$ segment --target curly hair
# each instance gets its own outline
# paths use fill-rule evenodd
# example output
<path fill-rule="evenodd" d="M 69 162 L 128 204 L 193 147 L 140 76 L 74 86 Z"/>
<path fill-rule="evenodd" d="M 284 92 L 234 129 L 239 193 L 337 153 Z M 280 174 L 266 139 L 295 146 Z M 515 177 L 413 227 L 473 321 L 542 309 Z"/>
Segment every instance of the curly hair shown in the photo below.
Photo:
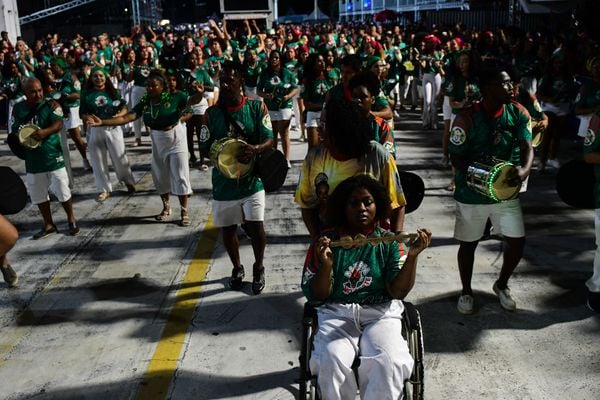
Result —
<path fill-rule="evenodd" d="M 369 144 L 371 140 L 370 136 L 371 128 L 369 117 L 365 115 L 357 104 L 353 102 L 329 100 L 325 105 L 324 109 L 326 117 L 326 132 L 330 147 L 346 156 L 354 158 L 359 158 L 367 152 Z"/>
<path fill-rule="evenodd" d="M 369 192 L 375 201 L 376 211 L 375 221 L 381 221 L 389 217 L 391 210 L 391 202 L 389 194 L 383 185 L 368 175 L 361 174 L 348 178 L 340 183 L 333 191 L 328 199 L 327 206 L 327 221 L 331 223 L 334 227 L 345 227 L 347 223 L 346 208 L 349 199 L 352 193 L 357 189 L 364 188 Z"/>
<path fill-rule="evenodd" d="M 360 86 L 364 86 L 369 92 L 373 96 L 377 96 L 380 90 L 380 83 L 378 78 L 376 74 L 370 71 L 363 71 L 360 72 L 350 79 L 349 87 L 351 91 L 355 88 Z"/>

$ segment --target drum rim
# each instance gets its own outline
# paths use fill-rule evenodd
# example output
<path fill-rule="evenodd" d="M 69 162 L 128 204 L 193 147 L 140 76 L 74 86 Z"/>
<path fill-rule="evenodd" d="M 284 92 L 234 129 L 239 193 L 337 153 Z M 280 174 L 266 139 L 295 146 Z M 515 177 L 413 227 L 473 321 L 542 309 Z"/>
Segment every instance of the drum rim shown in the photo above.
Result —
<path fill-rule="evenodd" d="M 22 126 L 21 126 L 18 131 L 19 142 L 24 146 L 31 149 L 38 148 L 41 143 L 42 142 L 34 138 L 31 138 L 31 134 L 35 131 L 40 129 L 40 127 L 34 124 L 27 124 Z M 32 128 L 32 132 L 25 138 L 24 139 L 21 133 L 22 132 L 27 128 Z M 28 141 L 34 141 L 36 144 L 32 146 L 25 143 L 26 139 Z"/>
<path fill-rule="evenodd" d="M 253 169 L 255 162 L 255 158 L 252 158 L 249 163 L 243 165 L 248 165 L 248 170 L 238 176 L 234 176 L 225 173 L 218 167 L 222 164 L 219 163 L 219 155 L 221 151 L 225 146 L 229 142 L 241 142 L 246 145 L 248 143 L 244 140 L 239 138 L 229 137 L 224 137 L 216 141 L 211 145 L 210 156 L 212 162 L 215 167 L 224 178 L 229 179 L 240 179 L 245 177 L 250 174 Z M 216 149 L 220 149 L 217 151 Z"/>

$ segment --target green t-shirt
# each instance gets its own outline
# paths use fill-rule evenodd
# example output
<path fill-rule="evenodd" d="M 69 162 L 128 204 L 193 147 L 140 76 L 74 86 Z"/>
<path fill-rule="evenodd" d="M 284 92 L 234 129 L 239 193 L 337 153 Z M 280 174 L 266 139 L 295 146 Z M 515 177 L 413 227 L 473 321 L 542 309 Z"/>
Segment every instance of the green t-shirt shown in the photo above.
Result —
<path fill-rule="evenodd" d="M 297 87 L 295 77 L 289 70 L 282 68 L 279 73 L 276 72 L 270 69 L 266 69 L 262 72 L 258 81 L 258 90 L 268 93 L 272 93 L 276 96 L 272 99 L 264 99 L 264 101 L 267 106 L 268 110 L 275 111 L 282 109 L 292 109 L 292 100 L 290 99 L 284 102 L 282 100 L 283 96 L 288 94 Z"/>
<path fill-rule="evenodd" d="M 18 77 L 7 77 L 2 80 L 2 92 L 6 95 L 9 100 L 14 100 L 24 95 L 22 90 L 20 78 Z"/>
<path fill-rule="evenodd" d="M 242 139 L 252 145 L 260 144 L 266 140 L 273 137 L 272 127 L 267 108 L 262 101 L 244 98 L 242 104 L 236 107 L 227 109 L 231 118 L 241 124 L 244 134 Z M 237 200 L 247 197 L 264 189 L 262 181 L 258 177 L 251 173 L 239 179 L 229 179 L 222 175 L 217 168 L 213 168 L 212 176 L 213 194 L 215 200 L 222 201 Z M 238 137 L 237 131 L 231 126 L 220 107 L 212 106 L 207 111 L 207 125 L 202 126 L 199 139 L 199 145 L 202 150 L 208 152 L 215 141 L 229 137 Z"/>
<path fill-rule="evenodd" d="M 162 100 L 157 104 L 153 104 L 148 96 L 144 95 L 138 104 L 135 105 L 132 110 L 138 117 L 143 117 L 144 124 L 150 128 L 156 130 L 164 130 L 178 124 L 183 113 L 191 111 L 187 105 L 188 97 L 184 92 L 177 92 L 170 95 L 168 99 Z"/>
<path fill-rule="evenodd" d="M 37 148 L 33 149 L 25 148 L 25 164 L 27 173 L 35 173 L 50 172 L 64 167 L 64 156 L 62 151 L 61 142 L 59 131 L 58 130 L 45 138 Z M 44 100 L 41 104 L 36 107 L 35 112 L 30 108 L 26 102 L 21 102 L 15 105 L 13 112 L 13 117 L 12 132 L 18 132 L 21 126 L 29 124 L 33 124 L 43 129 L 49 127 L 52 123 L 63 119 L 63 113 L 61 107 L 57 102 Z"/>
<path fill-rule="evenodd" d="M 153 67 L 149 64 L 135 64 L 133 68 L 133 81 L 135 86 L 146 87 L 147 83 L 148 77 Z"/>
<path fill-rule="evenodd" d="M 467 99 L 466 107 L 473 104 L 473 102 L 478 101 L 481 97 L 480 89 L 477 82 L 473 80 L 467 80 L 461 75 L 457 75 L 447 83 L 446 88 L 447 97 L 448 96 L 454 99 L 454 101 L 462 101 Z M 458 114 L 461 109 L 453 109 L 453 114 Z"/>
<path fill-rule="evenodd" d="M 576 108 L 592 108 L 596 106 L 600 105 L 600 82 L 591 80 L 582 85 L 576 99 Z"/>
<path fill-rule="evenodd" d="M 118 91 L 116 97 L 112 99 L 106 91 L 88 90 L 84 90 L 81 97 L 80 114 L 82 115 L 89 114 L 93 114 L 102 119 L 111 118 L 121 110 L 126 104 Z"/>
<path fill-rule="evenodd" d="M 57 87 L 57 91 L 61 92 L 62 95 L 65 96 L 75 93 L 81 93 L 81 85 L 80 80 L 73 76 L 70 70 L 67 70 L 61 78 L 55 80 Z M 78 107 L 80 104 L 80 98 L 72 101 L 61 100 L 66 107 L 71 108 Z"/>
<path fill-rule="evenodd" d="M 596 113 L 591 119 L 584 142 L 584 149 L 583 147 L 584 154 L 595 152 L 600 152 L 600 114 Z M 600 208 L 600 164 L 594 164 L 594 173 L 595 177 L 594 190 L 594 208 L 596 209 Z"/>
<path fill-rule="evenodd" d="M 531 141 L 532 137 L 530 116 L 524 107 L 518 103 L 513 102 L 504 105 L 502 113 L 496 117 L 490 116 L 479 102 L 472 107 L 463 110 L 456 116 L 450 132 L 449 152 L 464 158 L 468 165 L 484 160 L 489 157 L 494 157 L 501 160 L 510 162 L 517 166 L 521 166 L 520 147 L 521 141 Z M 492 204 L 496 201 L 470 188 L 467 184 L 467 175 L 465 170 L 457 170 L 455 177 L 455 191 L 454 198 L 459 202 L 469 204 Z"/>
<path fill-rule="evenodd" d="M 324 104 L 327 93 L 334 85 L 332 83 L 327 77 L 321 77 L 312 82 L 305 82 L 304 86 L 304 90 L 301 95 L 302 98 L 307 101 L 321 106 Z M 309 111 L 320 111 L 320 107 L 317 109 L 307 110 Z"/>
<path fill-rule="evenodd" d="M 351 248 L 337 247 L 332 248 L 333 255 L 332 286 L 332 291 L 326 302 L 334 303 L 379 304 L 393 300 L 387 290 L 387 286 L 397 275 L 403 267 L 407 254 L 407 249 L 405 245 L 396 241 L 389 243 L 382 243 Z M 303 272 L 301 286 L 304 294 L 309 300 L 313 300 L 311 284 L 322 264 L 318 257 L 313 243 L 309 248 Z M 323 235 L 335 240 L 346 235 L 343 231 L 332 229 L 323 231 Z M 380 228 L 375 228 L 367 237 L 382 237 L 386 231 Z"/>
<path fill-rule="evenodd" d="M 257 87 L 258 81 L 261 74 L 266 68 L 266 63 L 258 61 L 255 66 L 251 66 L 248 64 L 244 64 L 244 73 L 243 75 L 244 85 L 248 87 Z"/>

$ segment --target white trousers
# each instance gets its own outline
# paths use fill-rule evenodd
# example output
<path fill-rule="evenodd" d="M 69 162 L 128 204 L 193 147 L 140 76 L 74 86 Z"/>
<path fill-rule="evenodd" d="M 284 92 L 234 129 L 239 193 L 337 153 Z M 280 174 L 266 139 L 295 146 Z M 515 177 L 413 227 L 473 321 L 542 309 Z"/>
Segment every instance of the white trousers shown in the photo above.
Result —
<path fill-rule="evenodd" d="M 100 192 L 112 192 L 112 185 L 110 179 L 108 159 L 107 155 L 109 155 L 118 180 L 131 185 L 135 183 L 125 150 L 125 146 L 121 127 L 91 127 L 89 132 L 88 143 L 88 150 L 96 186 Z"/>
<path fill-rule="evenodd" d="M 152 159 L 151 168 L 153 180 L 156 188 L 159 194 L 188 195 L 192 193 L 189 169 L 189 155 L 187 147 L 186 134 L 186 127 L 182 124 L 178 124 L 175 128 L 168 131 L 154 130 L 151 131 L 152 144 Z"/>
<path fill-rule="evenodd" d="M 136 86 L 134 85 L 131 92 L 131 102 L 133 106 L 137 105 L 142 97 L 146 91 L 146 87 Z M 141 134 L 143 119 L 140 114 L 137 119 L 133 123 L 133 127 L 136 139 L 141 139 Z"/>
<path fill-rule="evenodd" d="M 129 109 L 130 111 L 133 107 L 131 96 L 133 87 L 133 82 L 122 81 L 119 85 L 123 99 L 127 104 L 128 111 Z M 124 131 L 130 133 L 133 129 L 133 122 L 129 122 L 122 127 Z"/>
<path fill-rule="evenodd" d="M 436 130 L 437 126 L 437 111 L 436 98 L 439 93 L 441 86 L 441 78 L 440 74 L 425 73 L 423 76 L 423 94 L 424 100 L 422 117 L 423 127 L 430 127 Z"/>
<path fill-rule="evenodd" d="M 359 385 L 361 400 L 394 400 L 401 399 L 405 380 L 410 377 L 414 364 L 407 345 L 401 334 L 404 307 L 401 301 L 394 300 L 390 302 L 376 305 L 342 304 L 327 304 L 318 308 L 318 330 L 314 340 L 314 348 L 310 361 L 310 371 L 318 376 L 318 385 L 323 398 L 329 400 L 341 400 L 354 399 Z M 358 369 L 358 385 L 351 367 L 357 355 L 361 359 Z"/>
<path fill-rule="evenodd" d="M 592 277 L 586 281 L 586 285 L 591 292 L 600 293 L 600 209 L 595 209 L 595 226 L 596 244 L 597 248 L 596 249 L 593 267 L 594 268 Z"/>

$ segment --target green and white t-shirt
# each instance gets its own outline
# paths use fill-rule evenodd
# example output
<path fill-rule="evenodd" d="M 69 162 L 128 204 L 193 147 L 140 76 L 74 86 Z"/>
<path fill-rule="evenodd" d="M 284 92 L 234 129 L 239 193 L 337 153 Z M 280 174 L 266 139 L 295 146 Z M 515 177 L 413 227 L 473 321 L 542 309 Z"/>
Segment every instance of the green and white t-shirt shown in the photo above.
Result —
<path fill-rule="evenodd" d="M 169 95 L 167 99 L 163 99 L 159 102 L 155 103 L 146 95 L 141 99 L 139 103 L 134 106 L 132 110 L 138 117 L 142 116 L 145 125 L 154 130 L 164 130 L 178 124 L 183 113 L 191 112 L 187 104 L 188 100 L 188 96 L 183 92 L 177 92 Z"/>
<path fill-rule="evenodd" d="M 59 130 L 46 137 L 37 148 L 31 149 L 25 148 L 25 164 L 27 173 L 36 173 L 49 172 L 65 167 Z M 33 124 L 42 129 L 49 127 L 52 123 L 63 119 L 63 112 L 61 107 L 56 101 L 44 101 L 36 107 L 35 111 L 28 106 L 27 102 L 21 102 L 15 105 L 13 112 L 13 117 L 12 132 L 18 132 L 20 127 L 29 124 Z"/>
<path fill-rule="evenodd" d="M 333 256 L 332 291 L 326 302 L 336 303 L 379 304 L 393 300 L 387 290 L 387 286 L 397 275 L 401 270 L 407 257 L 407 249 L 405 245 L 396 241 L 389 243 L 383 243 L 350 248 L 336 247 L 332 248 Z M 322 264 L 315 250 L 315 242 L 309 247 L 303 272 L 301 286 L 304 294 L 308 300 L 313 300 L 311 284 Z M 343 231 L 332 229 L 323 231 L 322 235 L 334 240 L 346 235 Z M 380 228 L 375 228 L 367 237 L 383 237 L 386 231 Z"/>
<path fill-rule="evenodd" d="M 464 158 L 468 165 L 484 160 L 489 157 L 494 157 L 501 160 L 510 162 L 517 166 L 521 165 L 520 145 L 522 141 L 532 141 L 531 120 L 529 114 L 521 104 L 514 102 L 504 105 L 500 115 L 490 116 L 479 102 L 472 107 L 463 110 L 457 115 L 451 128 L 449 147 L 449 152 Z M 456 187 L 454 197 L 459 202 L 469 204 L 491 204 L 498 202 L 470 188 L 467 184 L 466 170 L 456 170 L 455 183 Z"/>
<path fill-rule="evenodd" d="M 274 94 L 274 99 L 264 99 L 264 101 L 267 106 L 268 110 L 275 111 L 282 109 L 292 109 L 292 100 L 290 99 L 284 102 L 282 100 L 283 96 L 288 94 L 297 87 L 295 77 L 289 70 L 282 68 L 279 73 L 276 72 L 271 69 L 264 70 L 260 76 L 258 83 L 258 89 L 264 92 Z"/>
<path fill-rule="evenodd" d="M 119 92 L 115 98 L 111 98 L 109 94 L 105 91 L 91 90 L 83 90 L 81 98 L 80 115 L 93 114 L 102 119 L 111 118 L 116 114 L 126 105 Z"/>
<path fill-rule="evenodd" d="M 274 136 L 267 108 L 262 101 L 249 99 L 244 97 L 242 103 L 238 106 L 228 109 L 231 118 L 241 124 L 244 134 L 241 139 L 252 145 L 257 145 Z M 223 176 L 217 168 L 213 168 L 212 175 L 213 195 L 215 200 L 224 201 L 241 199 L 263 190 L 264 186 L 260 178 L 251 173 L 239 179 L 230 179 Z M 207 125 L 202 126 L 199 139 L 201 149 L 208 153 L 215 141 L 229 137 L 238 137 L 237 131 L 228 122 L 222 109 L 218 106 L 212 106 L 207 111 Z"/>
<path fill-rule="evenodd" d="M 75 93 L 79 94 L 81 91 L 81 83 L 68 69 L 61 78 L 56 80 L 55 82 L 57 85 L 57 90 L 60 91 L 63 96 L 66 96 Z M 72 108 L 80 106 L 80 99 L 75 100 L 69 101 L 66 100 L 62 101 L 66 107 Z"/>

